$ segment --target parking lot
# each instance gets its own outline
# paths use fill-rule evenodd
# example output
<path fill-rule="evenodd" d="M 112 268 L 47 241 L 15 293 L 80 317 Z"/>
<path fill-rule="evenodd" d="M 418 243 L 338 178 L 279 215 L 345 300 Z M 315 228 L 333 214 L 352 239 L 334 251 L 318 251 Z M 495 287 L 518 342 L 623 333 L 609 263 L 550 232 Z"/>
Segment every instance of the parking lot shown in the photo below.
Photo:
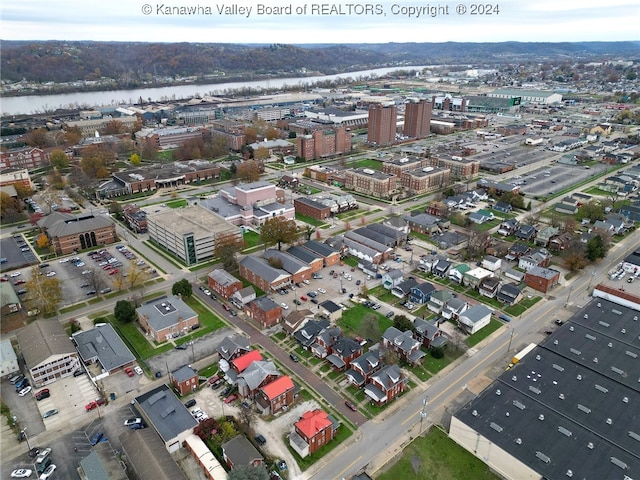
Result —
<path fill-rule="evenodd" d="M 530 172 L 525 173 L 509 178 L 506 182 L 519 186 L 522 192 L 531 196 L 539 196 L 550 195 L 567 189 L 577 183 L 581 182 L 601 173 L 608 167 L 602 164 L 598 164 L 588 168 L 578 165 L 557 164 L 557 163 L 546 167 L 542 167 Z"/>
<path fill-rule="evenodd" d="M 3 238 L 0 242 L 0 249 L 2 253 L 2 262 L 0 265 L 1 270 L 4 272 L 19 268 L 23 268 L 37 263 L 37 258 L 25 238 L 21 233 L 16 233 L 11 237 Z"/>
<path fill-rule="evenodd" d="M 144 279 L 154 278 L 158 274 L 142 260 L 124 246 L 112 246 L 95 251 L 48 261 L 41 263 L 38 274 L 59 278 L 62 289 L 63 301 L 62 306 L 83 301 L 90 297 L 129 287 L 133 281 L 139 283 Z M 19 270 L 21 276 L 10 278 L 15 284 L 18 280 L 21 284 L 29 280 L 32 274 L 30 268 Z"/>

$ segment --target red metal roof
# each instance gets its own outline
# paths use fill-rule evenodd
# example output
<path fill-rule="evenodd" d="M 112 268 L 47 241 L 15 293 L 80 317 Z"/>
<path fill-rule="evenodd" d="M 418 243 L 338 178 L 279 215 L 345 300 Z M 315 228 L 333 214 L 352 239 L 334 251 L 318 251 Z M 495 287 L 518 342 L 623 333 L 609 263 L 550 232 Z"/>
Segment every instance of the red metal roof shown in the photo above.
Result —
<path fill-rule="evenodd" d="M 235 370 L 240 373 L 244 371 L 252 362 L 257 361 L 262 361 L 263 358 L 259 351 L 255 350 L 254 350 L 242 355 L 231 361 L 232 365 L 233 365 Z"/>
<path fill-rule="evenodd" d="M 329 427 L 333 423 L 329 419 L 327 413 L 317 408 L 316 410 L 305 412 L 300 419 L 295 425 L 298 430 L 308 439 L 312 438 L 319 432 Z"/>
<path fill-rule="evenodd" d="M 283 394 L 289 390 L 294 388 L 294 384 L 289 376 L 284 375 L 275 380 L 260 389 L 265 393 L 265 394 L 270 401 L 277 397 Z"/>

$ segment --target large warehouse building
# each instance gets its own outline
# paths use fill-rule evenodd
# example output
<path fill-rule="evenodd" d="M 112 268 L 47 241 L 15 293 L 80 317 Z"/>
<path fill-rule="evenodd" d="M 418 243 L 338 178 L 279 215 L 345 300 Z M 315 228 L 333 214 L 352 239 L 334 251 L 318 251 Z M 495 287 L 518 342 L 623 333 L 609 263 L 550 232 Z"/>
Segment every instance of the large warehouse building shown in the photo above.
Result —
<path fill-rule="evenodd" d="M 477 397 L 453 416 L 450 429 L 451 438 L 481 459 L 502 476 L 513 480 L 536 479 L 640 479 L 640 323 L 637 311 L 603 299 L 595 299 L 568 322 L 558 329 Z"/>

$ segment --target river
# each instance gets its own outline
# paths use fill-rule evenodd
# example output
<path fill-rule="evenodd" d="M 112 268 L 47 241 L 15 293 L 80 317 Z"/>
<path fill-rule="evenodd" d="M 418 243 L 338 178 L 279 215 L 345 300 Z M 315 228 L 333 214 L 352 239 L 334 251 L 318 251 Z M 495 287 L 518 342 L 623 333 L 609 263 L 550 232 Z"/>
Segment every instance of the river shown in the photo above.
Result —
<path fill-rule="evenodd" d="M 190 98 L 199 95 L 220 95 L 224 92 L 246 88 L 259 89 L 277 89 L 289 86 L 311 87 L 317 82 L 351 77 L 355 79 L 382 75 L 399 70 L 419 70 L 430 67 L 420 66 L 397 66 L 323 76 L 301 77 L 251 81 L 192 85 L 182 85 L 153 88 L 140 88 L 129 90 L 120 90 L 85 92 L 43 95 L 32 95 L 0 98 L 0 110 L 3 115 L 31 114 L 63 108 L 77 109 L 82 108 L 90 108 L 109 105 L 134 104 L 141 97 L 146 101 L 161 101 Z"/>

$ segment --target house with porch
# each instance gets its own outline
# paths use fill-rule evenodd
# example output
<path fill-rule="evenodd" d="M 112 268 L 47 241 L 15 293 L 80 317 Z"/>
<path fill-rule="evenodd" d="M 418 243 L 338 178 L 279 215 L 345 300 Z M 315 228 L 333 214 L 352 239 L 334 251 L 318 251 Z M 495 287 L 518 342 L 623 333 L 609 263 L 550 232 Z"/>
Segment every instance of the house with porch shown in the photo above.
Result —
<path fill-rule="evenodd" d="M 478 290 L 480 294 L 486 297 L 491 298 L 495 298 L 501 285 L 501 280 L 496 277 L 488 277 L 483 279 L 479 286 Z"/>
<path fill-rule="evenodd" d="M 437 290 L 433 292 L 427 304 L 427 308 L 431 311 L 435 313 L 440 314 L 443 310 L 447 301 L 455 297 L 451 291 L 443 289 L 444 290 Z"/>
<path fill-rule="evenodd" d="M 444 279 L 452 265 L 450 261 L 445 259 L 441 259 L 433 266 L 432 271 L 433 274 Z"/>
<path fill-rule="evenodd" d="M 391 293 L 395 296 L 399 298 L 405 298 L 410 294 L 412 289 L 418 285 L 417 279 L 413 278 L 409 278 L 404 280 L 394 287 L 392 288 Z"/>
<path fill-rule="evenodd" d="M 465 311 L 469 308 L 469 306 L 466 301 L 463 300 L 456 297 L 451 297 L 445 304 L 442 310 L 441 314 L 443 318 L 450 319 L 457 319 Z"/>
<path fill-rule="evenodd" d="M 392 326 L 385 331 L 382 336 L 382 343 L 384 348 L 393 351 L 398 355 L 400 359 L 405 361 L 413 365 L 420 363 L 426 354 L 420 349 L 421 343 L 420 341 L 414 338 L 412 333 L 410 330 L 403 332 Z"/>
<path fill-rule="evenodd" d="M 293 402 L 295 398 L 295 385 L 289 376 L 284 375 L 259 388 L 255 396 L 255 403 L 261 414 L 276 414 L 284 408 L 290 406 Z"/>
<path fill-rule="evenodd" d="M 523 256 L 527 254 L 531 251 L 531 247 L 527 245 L 520 243 L 514 243 L 509 249 L 505 259 L 511 261 L 516 260 Z"/>
<path fill-rule="evenodd" d="M 394 268 L 389 270 L 382 275 L 382 285 L 386 290 L 391 290 L 400 283 L 404 280 L 402 271 Z"/>
<path fill-rule="evenodd" d="M 540 230 L 537 235 L 535 240 L 535 244 L 542 247 L 547 248 L 551 239 L 559 233 L 559 227 L 548 226 Z"/>
<path fill-rule="evenodd" d="M 345 374 L 348 380 L 354 385 L 358 387 L 363 387 L 371 375 L 372 375 L 382 368 L 385 364 L 380 359 L 378 350 L 369 350 L 368 352 L 358 357 L 351 361 L 350 368 Z"/>
<path fill-rule="evenodd" d="M 245 305 L 256 299 L 256 293 L 253 287 L 251 285 L 237 291 L 231 295 L 230 300 L 233 305 L 240 309 L 244 309 Z"/>
<path fill-rule="evenodd" d="M 448 276 L 449 280 L 453 281 L 459 284 L 462 284 L 464 274 L 470 270 L 469 265 L 465 264 L 461 264 L 449 269 Z"/>
<path fill-rule="evenodd" d="M 527 242 L 533 242 L 536 237 L 537 231 L 535 227 L 530 225 L 520 225 L 514 234 L 516 238 L 522 241 Z"/>
<path fill-rule="evenodd" d="M 519 226 L 519 220 L 516 218 L 512 218 L 503 221 L 499 226 L 497 233 L 504 236 L 510 236 L 515 233 Z"/>
<path fill-rule="evenodd" d="M 349 367 L 352 361 L 362 355 L 362 346 L 355 340 L 347 337 L 343 337 L 334 343 L 330 354 L 325 358 L 335 370 L 344 370 Z"/>
<path fill-rule="evenodd" d="M 247 368 L 237 375 L 235 382 L 237 386 L 239 395 L 243 398 L 251 398 L 253 399 L 258 389 L 272 382 L 281 376 L 274 363 L 270 361 L 253 361 Z"/>
<path fill-rule="evenodd" d="M 427 321 L 421 318 L 416 318 L 414 322 L 415 330 L 414 335 L 421 343 L 425 347 L 429 349 L 432 348 L 444 347 L 446 345 L 447 341 L 443 331 L 438 326 L 436 320 Z"/>
<path fill-rule="evenodd" d="M 322 359 L 326 358 L 332 351 L 332 347 L 337 341 L 343 337 L 342 330 L 338 326 L 325 328 L 317 335 L 315 341 L 311 346 L 310 352 L 315 356 Z"/>
<path fill-rule="evenodd" d="M 555 236 L 551 238 L 548 244 L 548 249 L 552 251 L 564 251 L 565 249 L 569 248 L 573 240 L 573 236 L 570 232 L 566 232 Z"/>
<path fill-rule="evenodd" d="M 419 283 L 411 288 L 409 296 L 409 302 L 416 304 L 424 304 L 428 302 L 432 294 L 436 289 L 434 285 L 428 282 Z"/>
<path fill-rule="evenodd" d="M 305 412 L 295 424 L 292 432 L 289 437 L 289 442 L 294 451 L 304 458 L 314 453 L 323 446 L 330 442 L 335 436 L 340 425 L 338 421 L 322 410 L 318 409 Z"/>
<path fill-rule="evenodd" d="M 252 350 L 248 338 L 240 335 L 226 336 L 217 348 L 217 351 L 221 359 L 228 361 L 228 362 Z"/>
<path fill-rule="evenodd" d="M 392 401 L 404 391 L 407 381 L 401 369 L 398 365 L 388 365 L 371 375 L 368 382 L 365 386 L 364 392 L 375 404 L 379 406 Z"/>
<path fill-rule="evenodd" d="M 303 327 L 294 332 L 294 337 L 303 349 L 308 350 L 315 341 L 320 332 L 329 327 L 331 323 L 326 319 L 320 318 L 318 319 L 313 319 L 306 322 Z"/>
<path fill-rule="evenodd" d="M 506 305 L 511 306 L 517 304 L 521 300 L 523 296 L 522 290 L 517 284 L 512 283 L 501 286 L 496 296 L 497 300 Z"/>

